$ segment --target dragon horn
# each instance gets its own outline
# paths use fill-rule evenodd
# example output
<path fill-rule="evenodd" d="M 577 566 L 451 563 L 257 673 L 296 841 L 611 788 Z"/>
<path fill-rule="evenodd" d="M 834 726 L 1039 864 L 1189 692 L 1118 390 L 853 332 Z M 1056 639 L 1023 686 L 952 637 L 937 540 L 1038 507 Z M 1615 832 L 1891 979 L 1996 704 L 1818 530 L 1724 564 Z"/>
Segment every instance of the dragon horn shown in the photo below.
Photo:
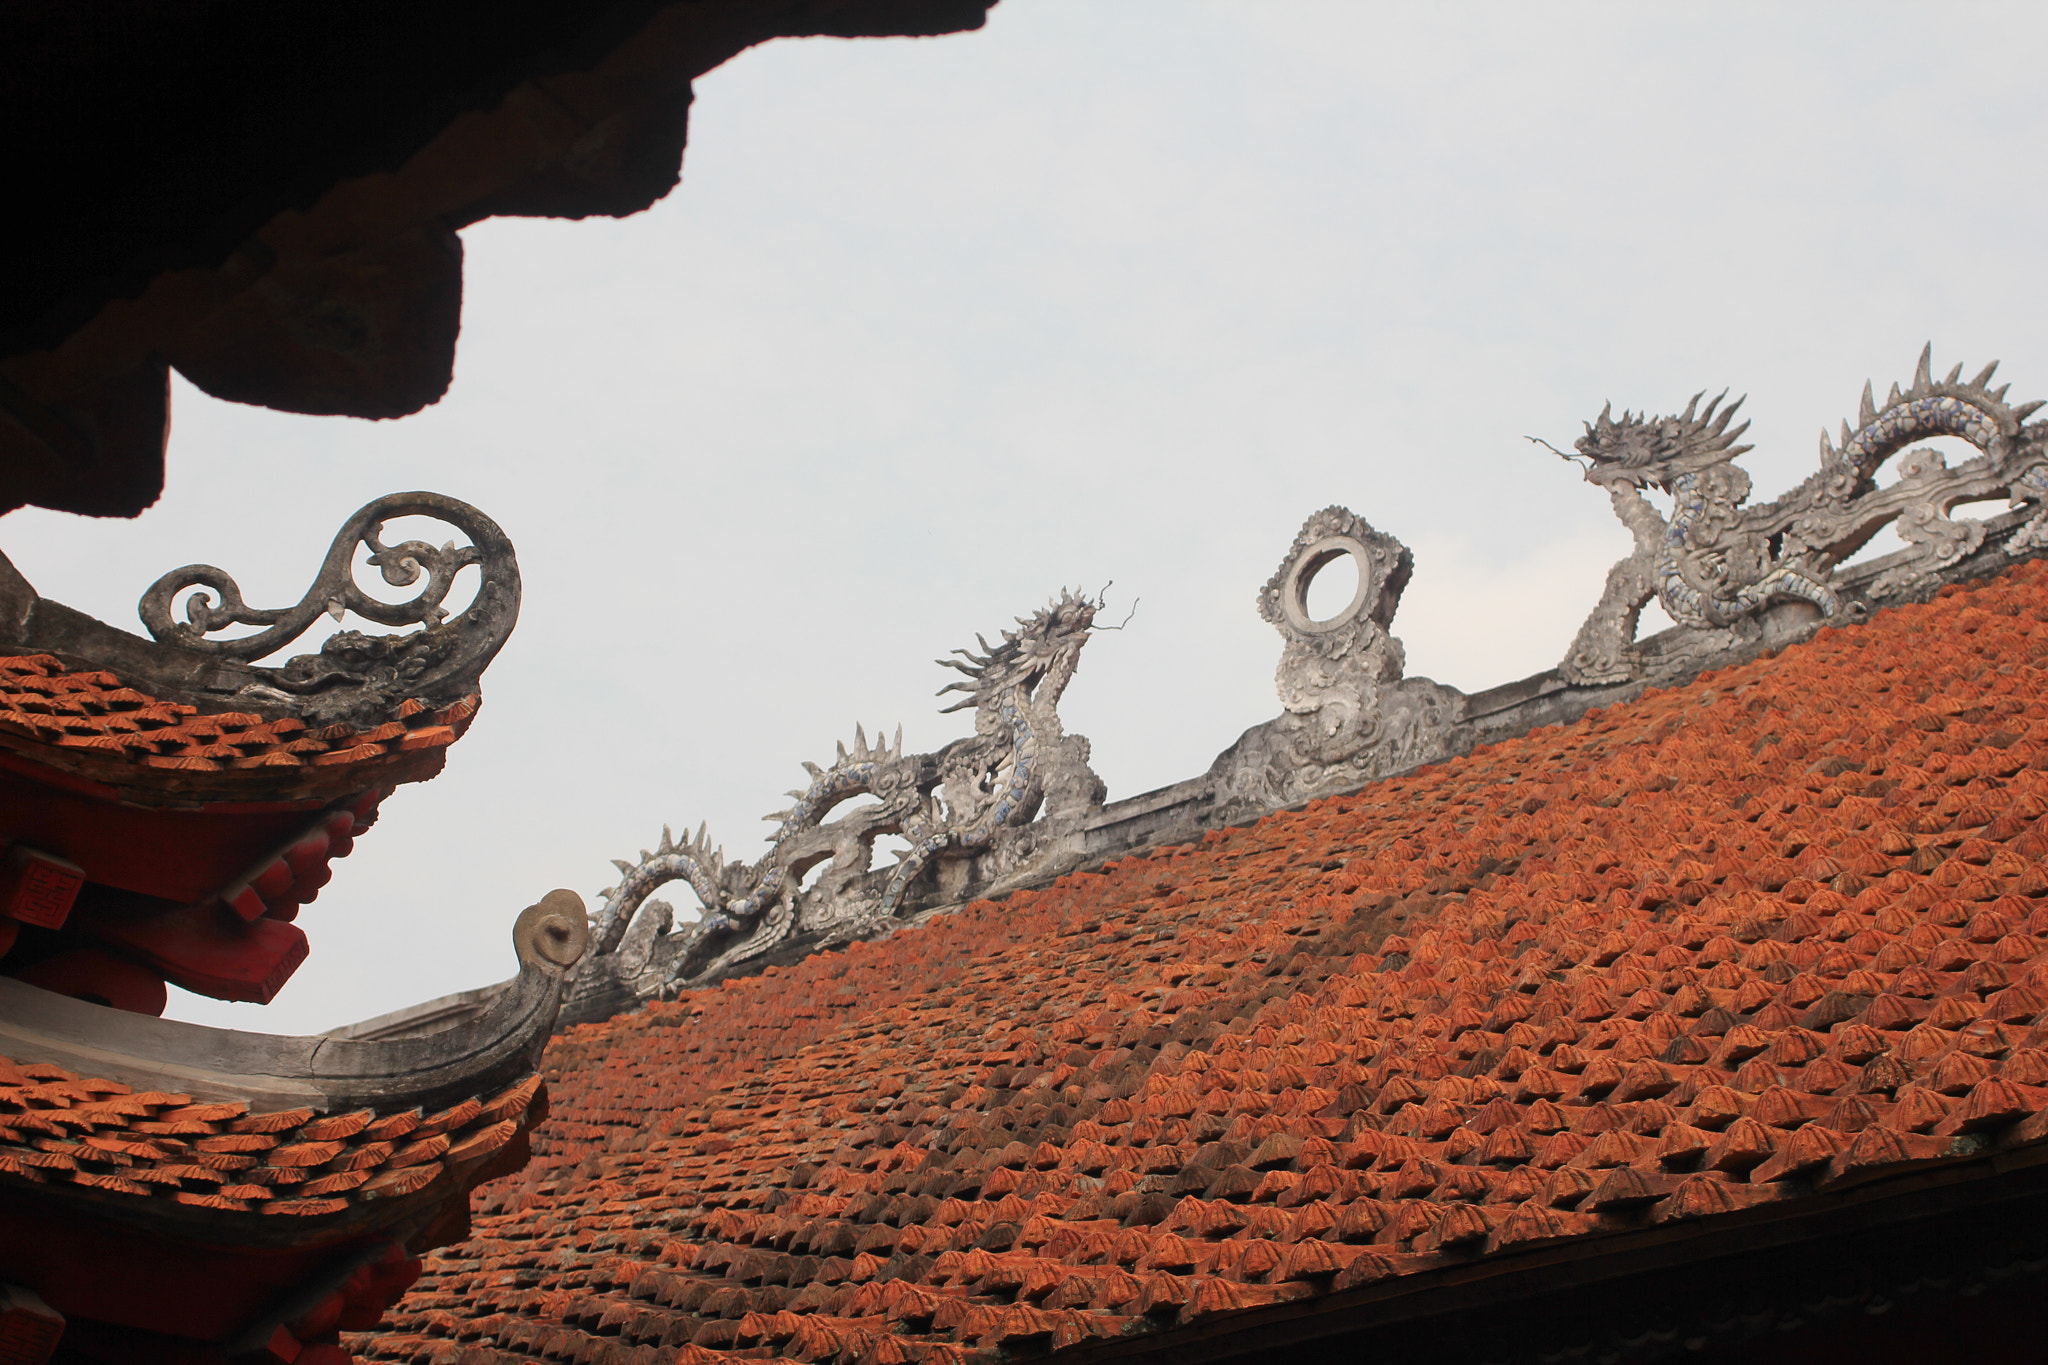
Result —
<path fill-rule="evenodd" d="M 669 825 L 664 824 L 659 847 L 661 853 L 666 854 L 676 851 L 672 833 Z"/>
<path fill-rule="evenodd" d="M 2018 406 L 2013 409 L 2015 418 L 2022 421 L 2044 405 L 2043 400 L 2035 400 Z"/>
<path fill-rule="evenodd" d="M 2000 365 L 1999 361 L 1993 360 L 1971 381 L 1969 387 L 1981 389 L 1986 387 Z"/>
<path fill-rule="evenodd" d="M 904 750 L 902 725 L 899 723 L 896 729 L 895 738 L 895 751 L 898 756 L 902 754 Z"/>
<path fill-rule="evenodd" d="M 635 871 L 634 865 L 620 859 L 612 859 L 613 864 L 621 873 L 629 875 Z"/>
<path fill-rule="evenodd" d="M 2001 386 L 1995 390 L 1989 391 L 1987 396 L 1994 401 L 2002 402 L 2011 385 L 2001 385 Z"/>
<path fill-rule="evenodd" d="M 847 751 L 843 742 L 835 742 L 838 761 L 843 762 L 847 759 L 848 755 Z"/>
<path fill-rule="evenodd" d="M 1847 422 L 1843 421 L 1841 425 L 1841 434 L 1840 441 L 1841 445 L 1845 450 L 1854 437 Z"/>
<path fill-rule="evenodd" d="M 824 770 L 808 760 L 803 760 L 802 765 L 814 780 L 824 777 Z"/>
<path fill-rule="evenodd" d="M 1716 408 L 1726 396 L 1727 391 L 1723 389 L 1709 404 L 1701 419 L 1710 435 L 1719 436 L 1725 431 L 1729 422 L 1746 399 L 1746 396 L 1736 399 L 1734 403 L 1730 404 L 1716 416 Z"/>
<path fill-rule="evenodd" d="M 1931 368 L 1931 340 L 1924 345 L 1916 366 L 1914 384 L 1915 391 L 1922 392 L 1932 387 Z"/>
<path fill-rule="evenodd" d="M 1819 444 L 1819 456 L 1821 464 L 1827 464 L 1835 458 L 1837 453 L 1833 442 L 1824 426 L 1820 431 Z"/>
<path fill-rule="evenodd" d="M 1681 423 L 1691 423 L 1694 419 L 1694 414 L 1700 399 L 1705 395 L 1703 390 L 1692 396 L 1683 412 L 1678 419 Z M 1710 403 L 1707 416 L 1711 416 L 1713 405 Z"/>
<path fill-rule="evenodd" d="M 1859 428 L 1868 425 L 1875 420 L 1877 413 L 1873 392 L 1870 382 L 1866 381 L 1861 398 L 1857 422 Z"/>
<path fill-rule="evenodd" d="M 1958 362 L 1944 378 L 1942 382 L 1945 385 L 1953 385 L 1958 382 L 1963 368 L 1962 363 Z"/>

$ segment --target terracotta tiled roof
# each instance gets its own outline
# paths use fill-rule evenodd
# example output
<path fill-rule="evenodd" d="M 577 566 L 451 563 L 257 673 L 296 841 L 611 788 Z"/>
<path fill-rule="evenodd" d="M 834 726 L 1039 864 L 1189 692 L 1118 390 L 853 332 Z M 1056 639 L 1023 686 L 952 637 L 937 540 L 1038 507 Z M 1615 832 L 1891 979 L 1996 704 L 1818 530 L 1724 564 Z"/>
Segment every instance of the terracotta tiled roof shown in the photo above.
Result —
<path fill-rule="evenodd" d="M 1744 665 L 1336 799 L 1089 874 L 563 1035 L 551 1051 L 557 1110 L 528 1172 L 482 1192 L 475 1239 L 444 1251 L 358 1356 L 413 1361 L 707 1362 L 735 1353 L 880 1365 L 962 1360 L 1112 1337 L 1562 1242 L 1806 1199 L 1901 1169 L 2041 1141 L 2048 1125 L 2048 691 L 2048 569 L 2038 564 Z"/>
<path fill-rule="evenodd" d="M 316 727 L 294 718 L 269 719 L 249 712 L 201 713 L 192 705 L 161 700 L 126 685 L 110 671 L 70 671 L 52 655 L 0 657 L 0 747 L 101 780 L 131 784 L 136 778 L 122 769 L 162 769 L 157 781 L 178 774 L 241 772 L 254 769 L 353 769 L 358 765 L 446 747 L 457 739 L 477 709 L 479 698 L 471 696 L 436 711 L 416 701 L 402 702 L 390 720 L 366 730 L 345 723 Z"/>
<path fill-rule="evenodd" d="M 47 1063 L 16 1063 L 0 1057 L 0 1180 L 89 1189 L 121 1199 L 166 1201 L 213 1210 L 309 1218 L 341 1213 L 362 1202 L 418 1193 L 445 1176 L 458 1179 L 501 1151 L 546 1109 L 539 1078 L 531 1077 L 487 1098 L 474 1099 L 430 1115 L 417 1109 L 320 1114 L 309 1108 L 251 1113 L 244 1102 L 196 1102 L 190 1095 L 134 1090 L 122 1083 L 86 1077 Z"/>

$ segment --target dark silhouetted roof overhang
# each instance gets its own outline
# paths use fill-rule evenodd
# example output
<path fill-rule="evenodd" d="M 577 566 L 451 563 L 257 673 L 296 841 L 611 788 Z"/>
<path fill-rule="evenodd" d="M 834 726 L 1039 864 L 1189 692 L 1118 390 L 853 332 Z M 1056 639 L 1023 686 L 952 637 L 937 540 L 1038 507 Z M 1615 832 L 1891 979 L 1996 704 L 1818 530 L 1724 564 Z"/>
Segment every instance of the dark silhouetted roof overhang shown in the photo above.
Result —
<path fill-rule="evenodd" d="M 991 0 L 710 0 L 576 4 L 552 0 L 274 7 L 235 1 L 72 8 L 23 1 L 0 6 L 8 75 L 0 105 L 10 144 L 10 263 L 0 282 L 0 511 L 26 503 L 97 515 L 135 515 L 160 492 L 170 368 L 218 397 L 294 412 L 396 418 L 436 401 L 448 384 L 462 301 L 459 228 L 488 216 L 613 217 L 643 210 L 676 185 L 693 79 L 749 46 L 777 37 L 927 35 L 978 27 Z"/>

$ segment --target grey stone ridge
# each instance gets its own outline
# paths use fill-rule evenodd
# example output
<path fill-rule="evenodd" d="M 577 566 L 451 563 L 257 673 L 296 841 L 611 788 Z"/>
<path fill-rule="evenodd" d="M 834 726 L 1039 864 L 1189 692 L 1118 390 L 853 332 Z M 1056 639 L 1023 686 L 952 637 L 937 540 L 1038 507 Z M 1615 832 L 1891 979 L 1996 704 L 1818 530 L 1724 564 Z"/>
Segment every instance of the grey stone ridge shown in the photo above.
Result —
<path fill-rule="evenodd" d="M 1284 639 L 1276 680 L 1281 714 L 1246 731 L 1201 776 L 1113 803 L 1088 765 L 1088 741 L 1063 733 L 1055 708 L 1102 604 L 1068 593 L 980 651 L 953 661 L 976 732 L 928 756 L 857 738 L 780 813 L 771 851 L 754 865 L 729 864 L 700 832 L 624 862 L 596 917 L 592 945 L 559 1016 L 563 1025 L 600 1019 L 645 1001 L 902 928 L 978 899 L 996 899 L 1080 869 L 1341 793 L 1766 653 L 1889 606 L 1929 598 L 1942 584 L 1995 574 L 2048 548 L 2048 423 L 2025 424 L 2039 403 L 2008 407 L 1988 368 L 1965 384 L 1958 368 L 1936 381 L 1924 350 L 1912 386 L 1877 405 L 1867 385 L 1857 425 L 1822 441 L 1817 473 L 1773 502 L 1750 506 L 1734 404 L 1692 402 L 1676 417 L 1601 414 L 1574 445 L 1588 481 L 1605 491 L 1636 539 L 1558 668 L 1474 694 L 1404 673 L 1402 645 L 1388 631 L 1413 565 L 1409 549 L 1341 506 L 1311 515 L 1258 596 L 1258 611 Z M 1309 615 L 1308 584 L 1340 557 L 1354 561 L 1360 584 L 1349 605 L 1325 620 Z M 653 890 L 686 880 L 705 910 L 700 921 L 682 924 Z M 1890 525 L 1906 548 L 1851 566 L 1843 563 Z M 912 846 L 894 868 L 871 868 L 874 841 L 898 834 Z M 1638 615 L 1654 596 L 1677 625 L 1637 641 Z M 1950 516 L 1957 505 L 2006 498 L 2010 510 L 1982 520 Z M 1951 469 L 1929 437 L 1955 437 L 1977 452 Z M 1653 487 L 1673 499 L 1668 518 L 1642 494 Z M 857 796 L 874 797 L 835 821 L 832 809 Z M 1879 486 L 1878 470 L 1896 454 L 1895 482 Z"/>

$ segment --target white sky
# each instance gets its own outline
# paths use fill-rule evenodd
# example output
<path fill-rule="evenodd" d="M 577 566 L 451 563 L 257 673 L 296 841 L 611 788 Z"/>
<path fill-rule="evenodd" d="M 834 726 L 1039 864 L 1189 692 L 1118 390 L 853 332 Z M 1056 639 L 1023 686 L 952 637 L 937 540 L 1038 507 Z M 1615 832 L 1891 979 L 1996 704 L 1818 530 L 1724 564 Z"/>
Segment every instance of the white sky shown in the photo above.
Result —
<path fill-rule="evenodd" d="M 1475 690 L 1554 665 L 1628 540 L 1600 494 L 1524 434 L 1566 445 L 1604 402 L 1672 411 L 1701 387 L 1749 392 L 1757 497 L 1770 498 L 1812 469 L 1816 431 L 1852 414 L 1863 380 L 1902 381 L 1930 337 L 1938 365 L 2003 358 L 2017 399 L 2048 394 L 2040 61 L 2048 10 L 2024 5 L 1386 5 L 1267 0 L 1006 0 L 983 32 L 935 40 L 775 42 L 701 79 L 681 190 L 628 221 L 493 221 L 468 230 L 465 323 L 451 396 L 395 424 L 290 416 L 216 402 L 180 385 L 165 498 L 135 523 L 17 512 L 0 532 L 40 591 L 133 629 L 139 593 L 163 570 L 201 559 L 235 574 L 253 604 L 296 601 L 344 517 L 380 493 L 424 486 L 472 501 L 508 528 L 527 584 L 521 625 L 485 680 L 486 705 L 441 779 L 402 791 L 302 919 L 314 956 L 268 1010 L 173 995 L 173 1016 L 266 1031 L 313 1031 L 510 975 L 512 918 L 555 885 L 593 894 L 661 828 L 706 820 L 733 856 L 759 855 L 768 811 L 861 720 L 934 749 L 970 723 L 936 714 L 937 657 L 1073 586 L 1115 581 L 1113 618 L 1143 598 L 1128 631 L 1095 638 L 1061 709 L 1117 798 L 1197 774 L 1246 727 L 1272 716 L 1279 641 L 1253 600 L 1307 514 L 1342 502 L 1414 548 L 1418 568 L 1395 625 L 1414 672 Z"/>

